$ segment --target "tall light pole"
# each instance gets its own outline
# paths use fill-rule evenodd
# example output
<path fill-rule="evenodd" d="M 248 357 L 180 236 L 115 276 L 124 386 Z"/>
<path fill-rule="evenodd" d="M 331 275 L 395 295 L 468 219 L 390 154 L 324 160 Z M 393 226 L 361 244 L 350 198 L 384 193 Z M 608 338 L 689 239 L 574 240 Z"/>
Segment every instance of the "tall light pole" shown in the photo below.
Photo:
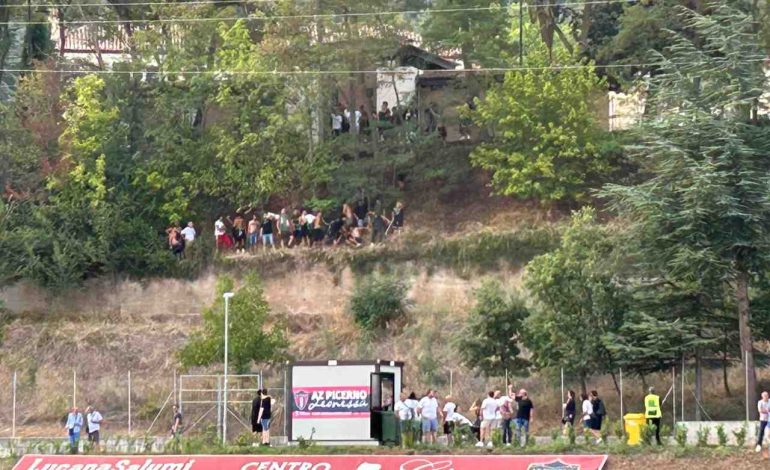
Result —
<path fill-rule="evenodd" d="M 224 315 L 224 383 L 223 404 L 222 441 L 223 447 L 226 443 L 227 435 L 227 401 L 228 379 L 228 342 L 229 320 L 229 301 L 235 294 L 231 292 L 227 292 L 223 294 L 225 304 Z"/>

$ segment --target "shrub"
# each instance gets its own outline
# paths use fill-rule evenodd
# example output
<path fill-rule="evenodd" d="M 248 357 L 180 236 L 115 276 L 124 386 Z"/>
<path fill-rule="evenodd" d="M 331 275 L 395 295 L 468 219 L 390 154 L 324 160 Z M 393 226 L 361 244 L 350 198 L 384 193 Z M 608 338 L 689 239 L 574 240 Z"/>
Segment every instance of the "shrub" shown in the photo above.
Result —
<path fill-rule="evenodd" d="M 727 439 L 728 437 L 726 432 L 724 428 L 724 425 L 720 424 L 721 425 L 718 425 L 716 429 L 718 440 L 719 446 L 724 448 L 727 444 Z"/>
<path fill-rule="evenodd" d="M 655 436 L 656 426 L 652 424 L 648 425 L 644 424 L 640 426 L 640 437 L 642 444 L 646 446 L 650 446 Z"/>
<path fill-rule="evenodd" d="M 676 426 L 675 433 L 675 439 L 679 447 L 684 448 L 687 444 L 687 427 L 681 424 Z"/>
<path fill-rule="evenodd" d="M 697 447 L 705 447 L 708 445 L 708 441 L 710 433 L 710 427 L 700 427 L 697 432 Z"/>
<path fill-rule="evenodd" d="M 616 438 L 621 441 L 624 441 L 625 435 L 625 431 L 622 423 L 615 423 L 613 426 L 613 432 Z"/>
<path fill-rule="evenodd" d="M 739 448 L 744 447 L 746 441 L 747 433 L 747 429 L 745 424 L 738 429 L 733 431 L 733 434 L 735 438 L 736 444 Z"/>
<path fill-rule="evenodd" d="M 577 436 L 576 431 L 574 426 L 570 426 L 569 425 L 567 434 L 568 440 L 571 446 L 575 446 Z"/>
<path fill-rule="evenodd" d="M 663 444 L 667 444 L 669 439 L 672 435 L 672 429 L 669 425 L 662 424 L 661 427 L 661 433 L 660 431 L 661 440 Z"/>
<path fill-rule="evenodd" d="M 376 274 L 366 278 L 357 284 L 350 301 L 350 308 L 354 316 L 355 321 L 363 328 L 370 331 L 386 329 L 389 323 L 402 317 L 406 311 L 407 303 L 406 295 L 408 287 L 406 283 L 392 276 L 380 275 Z"/>

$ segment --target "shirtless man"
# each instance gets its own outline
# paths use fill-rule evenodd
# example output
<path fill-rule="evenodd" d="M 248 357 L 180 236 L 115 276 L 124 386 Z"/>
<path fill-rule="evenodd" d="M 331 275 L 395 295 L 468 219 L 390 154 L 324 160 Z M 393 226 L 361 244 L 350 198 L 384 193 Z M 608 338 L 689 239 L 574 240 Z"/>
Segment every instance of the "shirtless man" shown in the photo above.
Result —
<path fill-rule="evenodd" d="M 249 249 L 252 253 L 256 251 L 259 239 L 260 222 L 256 213 L 254 213 L 251 219 L 248 224 L 248 231 Z"/>

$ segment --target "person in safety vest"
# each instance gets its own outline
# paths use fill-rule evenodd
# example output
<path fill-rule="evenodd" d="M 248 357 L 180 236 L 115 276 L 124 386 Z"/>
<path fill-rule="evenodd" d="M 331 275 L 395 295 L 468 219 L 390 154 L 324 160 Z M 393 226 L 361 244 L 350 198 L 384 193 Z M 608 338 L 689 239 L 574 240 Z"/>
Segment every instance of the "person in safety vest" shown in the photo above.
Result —
<path fill-rule="evenodd" d="M 661 414 L 660 397 L 654 393 L 654 387 L 649 387 L 649 393 L 644 397 L 645 415 L 648 426 L 652 425 L 655 426 L 655 433 L 657 444 L 661 445 L 660 433 L 662 413 Z"/>

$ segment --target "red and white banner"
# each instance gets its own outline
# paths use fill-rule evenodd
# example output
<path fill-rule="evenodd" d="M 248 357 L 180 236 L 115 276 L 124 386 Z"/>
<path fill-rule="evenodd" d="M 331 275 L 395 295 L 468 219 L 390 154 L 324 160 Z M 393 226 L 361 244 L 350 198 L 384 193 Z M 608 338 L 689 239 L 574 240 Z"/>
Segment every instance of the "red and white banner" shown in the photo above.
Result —
<path fill-rule="evenodd" d="M 66 456 L 24 455 L 13 470 L 603 470 L 607 460 L 607 455 L 455 455 L 437 456 L 399 455 L 384 456 L 370 455 L 325 456 L 275 456 L 259 455 L 247 456 L 223 455 L 219 456 L 201 455 L 177 456 Z"/>

